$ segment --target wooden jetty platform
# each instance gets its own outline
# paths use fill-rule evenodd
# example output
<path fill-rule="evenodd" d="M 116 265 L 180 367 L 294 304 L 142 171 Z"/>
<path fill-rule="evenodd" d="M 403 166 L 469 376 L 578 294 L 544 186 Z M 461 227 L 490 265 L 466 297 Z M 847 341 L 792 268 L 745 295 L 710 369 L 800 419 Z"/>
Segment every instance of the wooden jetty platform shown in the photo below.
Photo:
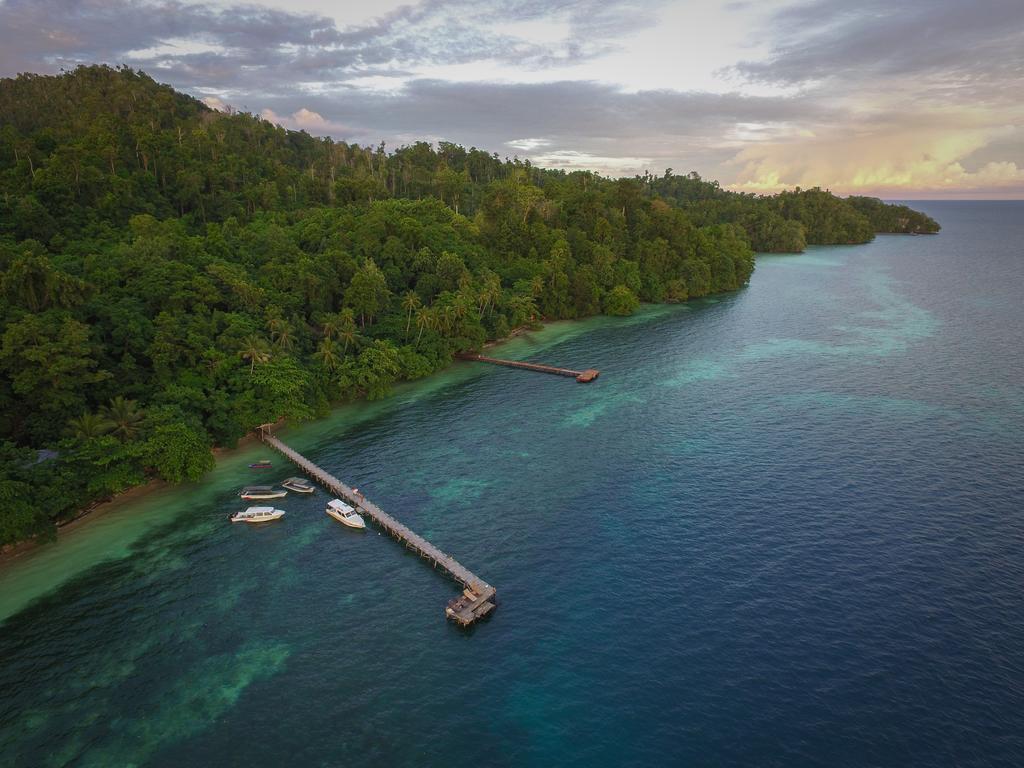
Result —
<path fill-rule="evenodd" d="M 316 465 L 272 435 L 267 428 L 261 427 L 259 431 L 259 439 L 289 459 L 302 471 L 337 497 L 347 500 L 361 513 L 366 515 L 378 526 L 414 552 L 432 563 L 435 568 L 440 568 L 465 587 L 463 593 L 449 602 L 446 608 L 446 616 L 461 626 L 467 627 L 492 612 L 496 605 L 496 590 L 458 562 L 450 555 L 445 553 L 385 512 L 362 495 Z"/>
<path fill-rule="evenodd" d="M 574 370 L 541 364 L 519 361 L 515 361 L 489 357 L 477 354 L 462 354 L 461 358 L 466 360 L 493 364 L 574 378 L 580 383 L 588 383 L 598 378 L 600 372 L 596 369 Z"/>

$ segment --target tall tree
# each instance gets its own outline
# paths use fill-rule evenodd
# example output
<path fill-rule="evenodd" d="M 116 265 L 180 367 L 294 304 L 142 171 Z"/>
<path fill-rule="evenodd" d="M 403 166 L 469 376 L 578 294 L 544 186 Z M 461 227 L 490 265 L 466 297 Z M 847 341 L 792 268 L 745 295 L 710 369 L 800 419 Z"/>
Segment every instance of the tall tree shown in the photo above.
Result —
<path fill-rule="evenodd" d="M 258 336 L 253 334 L 246 337 L 243 341 L 238 353 L 240 358 L 250 361 L 250 375 L 254 373 L 256 365 L 267 363 L 271 358 L 266 341 Z"/>
<path fill-rule="evenodd" d="M 360 327 L 365 327 L 367 322 L 372 323 L 377 314 L 386 306 L 389 294 L 386 278 L 373 259 L 367 259 L 359 270 L 353 276 L 349 287 L 345 294 L 345 302 L 360 318 Z"/>
<path fill-rule="evenodd" d="M 111 400 L 108 406 L 103 409 L 103 417 L 113 425 L 112 431 L 122 442 L 126 442 L 136 437 L 144 415 L 135 400 L 126 399 L 123 395 L 118 395 Z"/>
<path fill-rule="evenodd" d="M 414 291 L 408 291 L 404 296 L 402 302 L 402 307 L 407 313 L 407 318 L 405 330 L 405 338 L 408 339 L 413 314 L 422 306 L 422 302 L 418 294 Z"/>
<path fill-rule="evenodd" d="M 335 341 L 329 338 L 324 338 L 319 343 L 315 356 L 320 362 L 321 366 L 326 370 L 330 372 L 336 371 L 340 365 L 344 354 L 339 350 Z"/>
<path fill-rule="evenodd" d="M 100 414 L 90 413 L 85 413 L 68 421 L 67 432 L 77 440 L 87 440 L 99 437 L 107 434 L 114 430 L 116 425 L 111 421 Z"/>

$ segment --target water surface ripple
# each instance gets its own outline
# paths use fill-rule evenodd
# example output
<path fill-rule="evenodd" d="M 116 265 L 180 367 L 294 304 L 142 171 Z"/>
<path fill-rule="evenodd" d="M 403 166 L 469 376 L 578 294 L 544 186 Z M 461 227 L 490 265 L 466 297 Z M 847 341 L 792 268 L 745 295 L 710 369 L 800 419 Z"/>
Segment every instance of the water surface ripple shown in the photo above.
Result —
<path fill-rule="evenodd" d="M 551 766 L 750 765 L 775 766 L 1010 766 L 1024 764 L 1024 463 L 1024 304 L 1024 204 L 1020 203 L 925 203 L 945 228 L 939 237 L 882 237 L 866 247 L 814 248 L 802 256 L 761 256 L 748 290 L 674 308 L 650 308 L 635 318 L 562 325 L 507 346 L 505 354 L 603 372 L 596 384 L 464 363 L 381 404 L 342 409 L 328 421 L 292 430 L 286 439 L 498 587 L 500 606 L 492 620 L 465 634 L 444 621 L 441 610 L 456 588 L 386 537 L 344 530 L 322 513 L 323 497 L 286 499 L 286 520 L 257 530 L 226 524 L 254 451 L 227 461 L 205 484 L 137 502 L 102 524 L 108 546 L 67 544 L 0 574 L 0 763 L 18 766 L 424 766 Z M 276 459 L 275 481 L 292 473 Z"/>

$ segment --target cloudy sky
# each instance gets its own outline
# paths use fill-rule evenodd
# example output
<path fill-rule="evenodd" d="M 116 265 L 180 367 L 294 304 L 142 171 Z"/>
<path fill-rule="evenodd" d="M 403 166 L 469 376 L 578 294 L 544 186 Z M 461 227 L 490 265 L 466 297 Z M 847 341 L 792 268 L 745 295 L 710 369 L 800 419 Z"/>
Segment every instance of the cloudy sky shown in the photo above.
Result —
<path fill-rule="evenodd" d="M 824 186 L 841 193 L 869 193 L 889 197 L 1024 197 L 1024 0 L 758 0 L 754 1 L 442 0 L 262 0 L 258 2 L 166 0 L 0 0 L 0 77 L 23 72 L 55 72 L 82 62 L 126 63 L 214 105 L 231 104 L 289 127 L 359 143 L 449 140 L 554 167 L 591 168 L 614 176 L 671 167 L 678 173 L 695 170 L 734 189 L 770 192 L 786 186 Z"/>

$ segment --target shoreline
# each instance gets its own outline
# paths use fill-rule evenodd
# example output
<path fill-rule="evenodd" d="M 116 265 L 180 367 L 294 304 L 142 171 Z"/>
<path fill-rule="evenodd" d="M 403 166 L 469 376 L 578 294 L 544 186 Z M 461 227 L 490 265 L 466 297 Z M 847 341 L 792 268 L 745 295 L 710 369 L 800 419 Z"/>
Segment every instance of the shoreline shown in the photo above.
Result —
<path fill-rule="evenodd" d="M 54 543 L 62 533 L 69 533 L 83 526 L 85 522 L 96 519 L 106 512 L 124 503 L 144 498 L 169 483 L 158 478 L 150 478 L 144 482 L 126 489 L 106 499 L 97 501 L 77 511 L 74 516 L 55 524 L 56 530 L 54 538 L 42 540 L 38 537 L 6 545 L 0 548 L 0 569 L 10 562 L 47 544 Z"/>
<path fill-rule="evenodd" d="M 72 518 L 55 524 L 56 530 L 54 539 L 41 540 L 36 538 L 0 546 L 0 570 L 19 557 L 26 555 L 49 543 L 54 543 L 62 532 L 71 532 L 81 527 L 84 521 L 94 519 L 107 510 L 124 501 L 141 499 L 172 484 L 158 478 L 149 478 L 146 482 L 123 491 L 106 500 L 95 502 L 80 510 Z M 544 319 L 532 324 L 517 326 L 504 337 L 485 342 L 480 349 L 491 349 L 530 333 L 545 329 Z M 217 459 L 243 449 L 258 441 L 256 431 L 252 430 L 241 437 L 233 448 L 216 446 L 211 448 L 212 455 Z M 459 360 L 456 356 L 449 365 L 432 372 L 426 378 L 447 370 Z M 876 236 L 881 234 L 900 235 L 933 234 L 938 233 L 889 233 L 875 232 Z M 589 318 L 574 318 L 566 320 L 545 322 L 575 322 Z M 338 407 L 347 403 L 333 403 L 331 409 Z M 787 252 L 770 255 L 800 255 Z M 673 304 L 686 304 L 688 300 L 681 302 L 665 302 Z M 283 421 L 279 419 L 276 423 L 279 427 Z"/>
<path fill-rule="evenodd" d="M 173 487 L 173 483 L 152 476 L 142 483 L 126 489 L 104 500 L 97 501 L 81 509 L 68 519 L 56 523 L 55 537 L 51 539 L 34 538 L 6 545 L 0 548 L 0 570 L 20 557 L 27 555 L 48 544 L 55 543 L 58 537 L 68 534 L 101 517 L 106 513 L 124 504 L 141 500 L 158 491 Z M 249 447 L 258 440 L 254 431 L 243 436 L 233 448 L 218 446 L 210 449 L 216 460 Z"/>
<path fill-rule="evenodd" d="M 106 513 L 126 503 L 142 500 L 156 492 L 174 486 L 167 481 L 153 477 L 140 484 L 126 489 L 105 500 L 97 501 L 81 509 L 68 519 L 57 523 L 54 538 L 50 539 L 33 538 L 0 547 L 0 571 L 15 561 L 38 550 L 45 545 L 55 543 L 60 536 L 70 534 L 83 527 L 87 523 L 101 517 Z M 235 447 L 214 446 L 210 451 L 217 461 L 260 442 L 254 429 L 239 439 Z M 484 343 L 481 349 L 489 349 L 545 327 L 542 323 L 532 325 L 523 325 L 511 330 L 507 336 Z M 448 369 L 457 362 L 456 357 L 450 364 L 431 373 L 427 378 Z M 332 408 L 358 401 L 332 404 Z M 278 420 L 274 425 L 281 426 L 284 420 Z"/>

